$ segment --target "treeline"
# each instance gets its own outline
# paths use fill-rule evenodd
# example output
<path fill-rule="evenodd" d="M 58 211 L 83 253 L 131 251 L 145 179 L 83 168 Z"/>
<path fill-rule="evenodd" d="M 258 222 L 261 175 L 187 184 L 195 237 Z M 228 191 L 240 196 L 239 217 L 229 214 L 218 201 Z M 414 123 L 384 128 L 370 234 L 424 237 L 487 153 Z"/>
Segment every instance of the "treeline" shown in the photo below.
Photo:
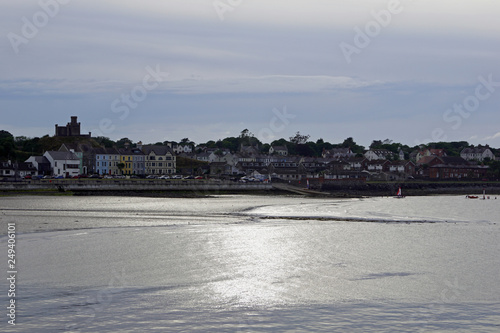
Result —
<path fill-rule="evenodd" d="M 186 137 L 178 142 L 172 141 L 157 142 L 149 144 L 167 145 L 171 143 L 192 146 L 198 154 L 203 147 L 210 148 L 227 149 L 233 152 L 239 151 L 242 145 L 258 147 L 261 153 L 268 154 L 270 146 L 286 146 L 290 155 L 297 155 L 311 157 L 320 157 L 325 149 L 340 148 L 349 148 L 360 157 L 368 149 L 386 149 L 397 155 L 401 149 L 405 154 L 405 159 L 409 159 L 409 155 L 413 151 L 425 148 L 438 149 L 444 149 L 448 156 L 459 156 L 462 149 L 472 146 L 466 141 L 448 142 L 436 142 L 418 146 L 410 146 L 387 139 L 383 140 L 373 140 L 369 147 L 365 147 L 356 143 L 352 137 L 348 137 L 340 143 L 332 143 L 325 141 L 321 138 L 311 142 L 309 135 L 304 135 L 299 132 L 287 139 L 283 138 L 267 143 L 262 142 L 246 128 L 236 137 L 227 137 L 216 141 L 210 140 L 204 143 L 195 143 Z M 30 155 L 41 155 L 48 150 L 57 150 L 64 143 L 73 143 L 83 140 L 77 137 L 53 137 L 47 136 L 30 138 L 25 136 L 14 137 L 9 131 L 0 130 L 0 160 L 25 161 Z M 127 143 L 134 147 L 138 144 L 127 138 L 114 141 L 107 137 L 100 136 L 85 140 L 94 147 L 109 147 L 124 148 Z M 490 148 L 498 157 L 499 149 Z"/>

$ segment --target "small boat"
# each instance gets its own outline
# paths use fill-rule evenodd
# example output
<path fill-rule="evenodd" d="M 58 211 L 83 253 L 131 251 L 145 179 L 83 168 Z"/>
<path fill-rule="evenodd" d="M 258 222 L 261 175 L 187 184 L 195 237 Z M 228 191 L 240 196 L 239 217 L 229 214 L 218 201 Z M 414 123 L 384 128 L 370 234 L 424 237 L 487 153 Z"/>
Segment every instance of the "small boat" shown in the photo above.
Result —
<path fill-rule="evenodd" d="M 471 199 L 478 199 L 478 196 L 467 195 L 466 198 Z"/>
<path fill-rule="evenodd" d="M 398 191 L 395 197 L 393 198 L 399 198 L 397 199 L 401 198 L 405 198 L 406 197 L 402 195 L 401 187 L 399 187 Z"/>

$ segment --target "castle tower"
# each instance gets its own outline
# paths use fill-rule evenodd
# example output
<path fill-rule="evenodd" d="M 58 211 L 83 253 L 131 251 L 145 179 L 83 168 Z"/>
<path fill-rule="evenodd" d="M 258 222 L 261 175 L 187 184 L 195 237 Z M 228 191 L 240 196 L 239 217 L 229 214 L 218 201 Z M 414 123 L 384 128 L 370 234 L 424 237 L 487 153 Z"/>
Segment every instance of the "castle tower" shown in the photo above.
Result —
<path fill-rule="evenodd" d="M 90 138 L 91 137 L 91 133 L 83 135 L 81 133 L 81 126 L 80 122 L 77 121 L 77 116 L 71 116 L 71 122 L 68 122 L 66 126 L 61 126 L 55 125 L 55 136 L 69 136 L 86 137 Z"/>

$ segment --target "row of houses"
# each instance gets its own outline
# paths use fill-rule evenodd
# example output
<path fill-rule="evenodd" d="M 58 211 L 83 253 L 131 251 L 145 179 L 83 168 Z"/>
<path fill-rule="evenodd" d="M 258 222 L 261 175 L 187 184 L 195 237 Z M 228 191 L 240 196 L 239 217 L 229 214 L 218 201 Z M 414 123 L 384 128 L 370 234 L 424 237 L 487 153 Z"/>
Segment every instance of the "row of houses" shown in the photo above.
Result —
<path fill-rule="evenodd" d="M 396 153 L 383 149 L 370 149 L 362 155 L 357 155 L 349 148 L 336 148 L 323 151 L 322 156 L 318 158 L 298 156 L 290 156 L 286 146 L 271 146 L 268 154 L 262 154 L 257 146 L 249 146 L 241 145 L 238 152 L 232 152 L 228 149 L 204 148 L 201 153 L 195 154 L 191 144 L 144 145 L 140 142 L 132 149 L 128 143 L 123 149 L 95 147 L 88 141 L 83 140 L 78 143 L 62 145 L 58 151 L 47 151 L 41 156 L 32 156 L 23 163 L 2 163 L 0 170 L 0 176 L 34 174 L 70 177 L 82 174 L 117 175 L 160 175 L 177 173 L 176 154 L 208 163 L 201 172 L 213 175 L 264 175 L 287 179 L 296 179 L 322 177 L 331 178 L 405 178 L 417 176 L 433 178 L 478 178 L 486 176 L 487 167 L 469 162 L 496 158 L 488 146 L 471 147 L 463 149 L 459 158 L 448 157 L 443 149 L 423 149 L 409 154 L 409 159 L 405 159 L 405 154 L 401 149 Z M 188 174 L 194 170 L 181 170 Z"/>
<path fill-rule="evenodd" d="M 487 159 L 492 160 L 498 159 L 494 154 L 488 145 L 484 146 L 478 145 L 480 146 L 464 148 L 460 153 L 460 157 L 468 161 L 477 161 L 481 162 Z M 400 148 L 397 153 L 392 152 L 386 149 L 370 149 L 362 155 L 369 160 L 405 160 L 405 153 Z M 430 156 L 446 157 L 447 155 L 444 149 L 431 149 L 424 148 L 424 149 L 412 151 L 409 155 L 409 159 L 415 162 L 419 162 L 423 157 Z M 349 158 L 357 155 L 352 152 L 350 148 L 336 148 L 328 150 L 324 150 L 322 154 L 323 159 L 329 157 L 337 159 L 342 158 Z"/>
<path fill-rule="evenodd" d="M 42 175 L 61 176 L 67 178 L 85 174 L 114 175 L 166 175 L 176 173 L 176 156 L 170 147 L 161 145 L 139 145 L 135 148 L 131 148 L 128 144 L 124 149 L 108 148 L 94 148 L 85 144 L 63 144 L 58 151 L 47 151 L 41 156 L 31 156 L 24 162 L 31 167 L 29 175 Z"/>
<path fill-rule="evenodd" d="M 460 157 L 449 157 L 443 152 L 434 152 L 430 156 L 423 152 L 417 163 L 410 160 L 389 160 L 388 157 L 375 159 L 371 153 L 367 156 L 357 157 L 347 148 L 337 149 L 324 152 L 323 157 L 317 158 L 312 157 L 290 156 L 282 152 L 277 152 L 272 155 L 263 154 L 255 147 L 246 146 L 241 148 L 237 154 L 226 150 L 208 149 L 199 154 L 184 154 L 183 156 L 200 160 L 209 163 L 209 171 L 211 175 L 247 175 L 262 178 L 272 177 L 287 180 L 297 180 L 315 178 L 335 179 L 356 178 L 392 180 L 397 179 L 404 179 L 412 177 L 422 177 L 434 179 L 446 179 L 485 178 L 488 167 L 472 163 Z M 380 157 L 384 152 L 379 150 L 371 152 Z"/>

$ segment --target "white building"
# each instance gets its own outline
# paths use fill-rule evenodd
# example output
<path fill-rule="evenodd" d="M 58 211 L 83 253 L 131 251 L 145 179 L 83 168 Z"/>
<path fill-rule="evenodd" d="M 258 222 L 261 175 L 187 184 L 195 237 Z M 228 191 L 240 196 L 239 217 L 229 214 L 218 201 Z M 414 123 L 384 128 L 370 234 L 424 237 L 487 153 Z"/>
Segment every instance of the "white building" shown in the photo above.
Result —
<path fill-rule="evenodd" d="M 459 155 L 464 159 L 469 161 L 473 160 L 482 161 L 486 158 L 490 158 L 491 160 L 495 160 L 495 157 L 493 153 L 489 148 L 489 146 L 480 146 L 476 147 L 464 148 Z"/>
<path fill-rule="evenodd" d="M 271 146 L 269 150 L 269 155 L 276 154 L 283 156 L 288 156 L 288 150 L 287 146 Z"/>
<path fill-rule="evenodd" d="M 371 161 L 374 160 L 385 160 L 393 156 L 393 153 L 391 151 L 384 149 L 369 149 L 364 155 L 364 157 Z"/>
<path fill-rule="evenodd" d="M 47 151 L 43 156 L 47 158 L 50 163 L 53 175 L 56 176 L 62 176 L 68 178 L 79 175 L 80 169 L 80 161 L 79 157 L 72 152 L 54 151 Z"/>

